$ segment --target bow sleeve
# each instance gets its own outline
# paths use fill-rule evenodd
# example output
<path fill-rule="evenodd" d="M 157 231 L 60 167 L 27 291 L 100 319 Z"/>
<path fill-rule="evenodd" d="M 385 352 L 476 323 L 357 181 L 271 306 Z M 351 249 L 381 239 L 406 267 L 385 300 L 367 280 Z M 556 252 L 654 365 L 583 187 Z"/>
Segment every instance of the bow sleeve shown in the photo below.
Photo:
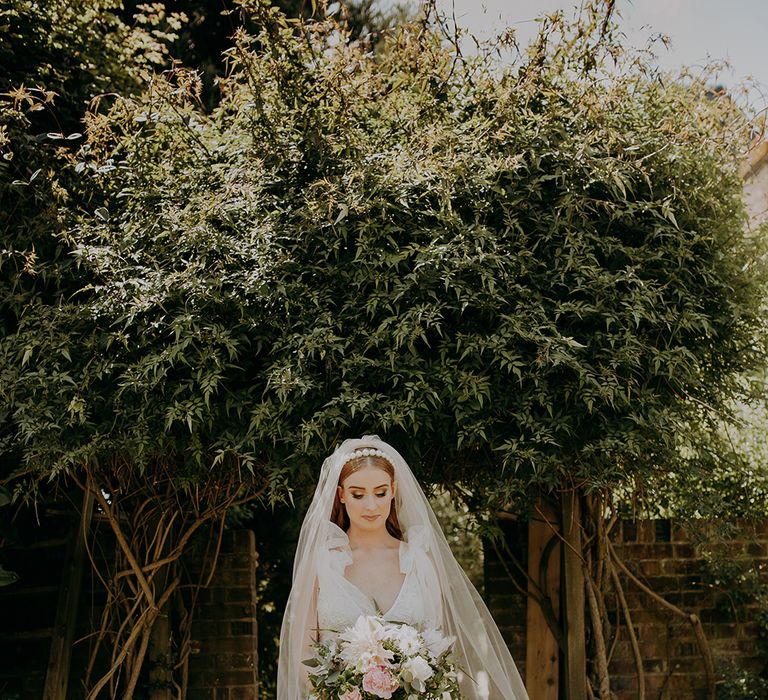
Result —
<path fill-rule="evenodd" d="M 318 570 L 321 578 L 330 574 L 343 576 L 345 570 L 353 561 L 348 538 L 345 532 L 333 523 L 327 522 L 326 528 L 325 542 L 318 555 Z"/>

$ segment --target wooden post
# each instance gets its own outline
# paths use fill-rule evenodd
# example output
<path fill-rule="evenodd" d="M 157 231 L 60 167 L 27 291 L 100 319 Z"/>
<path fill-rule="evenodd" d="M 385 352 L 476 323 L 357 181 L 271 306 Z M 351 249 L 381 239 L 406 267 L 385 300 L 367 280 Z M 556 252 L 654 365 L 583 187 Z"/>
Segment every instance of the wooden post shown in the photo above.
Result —
<path fill-rule="evenodd" d="M 563 625 L 565 638 L 564 669 L 563 683 L 565 700 L 586 700 L 587 694 L 585 635 L 585 585 L 582 566 L 581 524 L 579 494 L 574 489 L 566 489 L 561 492 L 562 504 L 561 508 L 563 541 L 562 546 L 562 573 Z"/>
<path fill-rule="evenodd" d="M 83 497 L 79 525 L 71 534 L 67 548 L 58 598 L 55 622 L 51 638 L 51 644 L 43 696 L 43 700 L 66 700 L 72 648 L 76 625 L 85 556 L 85 544 L 90 528 L 94 502 L 93 494 L 87 490 Z"/>
<path fill-rule="evenodd" d="M 154 622 L 150 636 L 150 661 L 154 662 L 150 669 L 150 700 L 171 700 L 172 676 L 170 664 L 171 646 L 171 632 L 169 616 L 170 602 L 166 602 L 160 610 Z M 167 565 L 157 573 L 154 580 L 155 590 L 161 595 L 169 581 L 168 567 L 173 565 Z"/>
<path fill-rule="evenodd" d="M 558 684 L 559 676 L 559 651 L 558 644 L 537 602 L 529 596 L 527 602 L 526 637 L 526 661 L 525 668 L 526 686 L 529 697 L 539 700 L 558 700 L 559 692 Z M 539 579 L 542 554 L 547 544 L 553 537 L 557 538 L 559 529 L 557 514 L 543 499 L 539 499 L 536 516 L 528 521 L 528 573 L 550 597 L 555 611 L 559 609 L 560 564 L 560 544 L 555 545 L 549 556 L 545 582 Z M 529 583 L 529 592 L 534 586 Z"/>

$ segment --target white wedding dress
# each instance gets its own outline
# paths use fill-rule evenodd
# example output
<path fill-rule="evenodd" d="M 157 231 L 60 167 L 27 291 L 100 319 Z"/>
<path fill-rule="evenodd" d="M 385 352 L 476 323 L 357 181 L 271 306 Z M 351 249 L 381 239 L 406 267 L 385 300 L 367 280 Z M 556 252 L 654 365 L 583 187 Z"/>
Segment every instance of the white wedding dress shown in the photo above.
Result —
<path fill-rule="evenodd" d="M 328 523 L 329 530 L 328 543 L 318 558 L 318 575 L 317 622 L 321 637 L 341 631 L 353 625 L 360 615 L 377 615 L 375 603 L 344 575 L 345 570 L 353 561 L 348 538 L 345 532 L 333 523 Z M 399 548 L 400 570 L 405 576 L 398 594 L 389 609 L 383 612 L 383 618 L 388 621 L 404 623 L 422 628 L 440 628 L 442 624 L 442 600 L 440 584 L 434 567 L 428 555 L 428 539 L 425 527 L 413 526 L 406 534 L 407 541 L 401 541 Z"/>
<path fill-rule="evenodd" d="M 352 450 L 378 450 L 393 467 L 398 485 L 396 503 L 398 520 L 405 533 L 404 540 L 399 546 L 400 570 L 405 576 L 400 590 L 390 608 L 382 613 L 386 620 L 405 623 L 422 628 L 437 628 L 446 636 L 455 637 L 454 654 L 466 677 L 461 685 L 466 700 L 528 700 L 526 690 L 507 646 L 485 604 L 456 561 L 427 499 L 405 460 L 392 446 L 372 435 L 346 440 L 322 463 L 316 489 L 301 528 L 295 557 L 291 591 L 283 618 L 278 665 L 277 700 L 308 700 L 304 661 L 312 653 L 311 644 L 317 637 L 318 627 L 321 637 L 353 626 L 360 615 L 376 615 L 376 604 L 343 574 L 353 560 L 347 534 L 330 519 L 342 469 Z"/>

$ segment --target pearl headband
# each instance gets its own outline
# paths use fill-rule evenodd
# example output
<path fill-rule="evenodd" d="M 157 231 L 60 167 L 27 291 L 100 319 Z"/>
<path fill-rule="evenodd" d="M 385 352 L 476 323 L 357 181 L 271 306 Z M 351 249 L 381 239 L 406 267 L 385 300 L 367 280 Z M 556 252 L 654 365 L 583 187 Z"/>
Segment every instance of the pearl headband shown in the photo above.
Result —
<path fill-rule="evenodd" d="M 376 456 L 384 458 L 388 462 L 390 461 L 382 450 L 370 448 L 363 448 L 342 455 L 342 466 L 353 459 L 370 456 Z"/>

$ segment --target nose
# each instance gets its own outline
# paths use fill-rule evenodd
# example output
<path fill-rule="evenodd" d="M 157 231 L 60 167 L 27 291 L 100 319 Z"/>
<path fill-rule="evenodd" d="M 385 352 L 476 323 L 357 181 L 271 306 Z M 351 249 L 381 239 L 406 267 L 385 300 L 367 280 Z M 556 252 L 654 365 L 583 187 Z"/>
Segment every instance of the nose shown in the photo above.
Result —
<path fill-rule="evenodd" d="M 376 504 L 375 499 L 373 495 L 368 495 L 370 496 L 366 496 L 365 503 L 365 507 L 366 511 L 376 511 Z"/>

